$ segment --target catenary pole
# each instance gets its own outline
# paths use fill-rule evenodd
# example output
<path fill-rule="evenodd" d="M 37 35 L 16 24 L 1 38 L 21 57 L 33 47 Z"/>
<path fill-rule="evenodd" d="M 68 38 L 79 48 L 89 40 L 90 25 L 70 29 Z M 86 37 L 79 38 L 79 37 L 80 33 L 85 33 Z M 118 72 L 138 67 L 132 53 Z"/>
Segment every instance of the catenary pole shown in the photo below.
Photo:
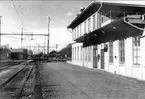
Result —
<path fill-rule="evenodd" d="M 47 55 L 49 55 L 49 43 L 50 31 L 50 17 L 48 15 L 48 35 L 47 48 Z"/>

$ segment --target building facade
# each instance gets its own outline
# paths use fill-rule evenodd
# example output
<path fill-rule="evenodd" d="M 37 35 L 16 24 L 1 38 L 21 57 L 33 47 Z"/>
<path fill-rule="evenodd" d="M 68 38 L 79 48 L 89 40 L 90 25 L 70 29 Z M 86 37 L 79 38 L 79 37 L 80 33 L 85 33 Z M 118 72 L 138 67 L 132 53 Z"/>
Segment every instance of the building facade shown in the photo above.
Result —
<path fill-rule="evenodd" d="M 10 54 L 9 52 L 10 59 L 19 60 L 26 60 L 27 59 L 29 55 L 28 54 L 28 50 L 26 49 L 10 49 Z"/>
<path fill-rule="evenodd" d="M 67 28 L 72 30 L 72 38 L 75 42 L 72 46 L 72 59 L 71 63 L 77 65 L 86 67 L 91 68 L 95 68 L 107 71 L 113 73 L 131 77 L 133 77 L 145 80 L 145 46 L 144 44 L 145 40 L 144 33 L 145 22 L 144 18 L 145 10 L 144 6 L 132 5 L 127 4 L 109 3 L 92 2 L 90 5 L 83 10 L 81 10 L 82 12 L 71 22 Z"/>

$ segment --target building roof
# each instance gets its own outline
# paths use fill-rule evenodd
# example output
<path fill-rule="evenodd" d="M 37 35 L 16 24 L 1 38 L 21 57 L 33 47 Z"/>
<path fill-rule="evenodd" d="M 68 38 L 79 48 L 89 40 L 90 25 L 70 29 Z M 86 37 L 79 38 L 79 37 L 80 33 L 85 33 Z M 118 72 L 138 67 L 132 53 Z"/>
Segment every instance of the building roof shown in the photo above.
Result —
<path fill-rule="evenodd" d="M 82 13 L 75 18 L 68 26 L 67 28 L 72 28 L 72 29 L 79 25 L 81 23 L 97 11 L 99 11 L 97 12 L 108 17 L 112 16 L 110 17 L 113 19 L 117 17 L 121 18 L 122 17 L 126 15 L 126 13 L 129 14 L 136 14 L 134 13 L 139 14 L 137 13 L 142 14 L 144 14 L 145 12 L 145 6 L 143 5 L 127 4 L 118 3 L 114 3 L 102 2 L 103 3 L 98 2 L 94 2 L 90 4 L 86 9 L 82 11 Z"/>

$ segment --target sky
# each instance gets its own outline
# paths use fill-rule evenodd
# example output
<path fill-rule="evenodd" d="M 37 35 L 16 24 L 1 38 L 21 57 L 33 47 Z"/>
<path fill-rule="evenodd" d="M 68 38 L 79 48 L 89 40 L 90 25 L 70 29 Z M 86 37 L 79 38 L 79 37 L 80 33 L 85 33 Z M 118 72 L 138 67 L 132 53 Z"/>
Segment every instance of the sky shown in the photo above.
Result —
<path fill-rule="evenodd" d="M 45 0 L 41 1 L 37 0 L 17 0 L 9 1 L 0 1 L 0 16 L 2 16 L 1 21 L 2 19 L 1 30 L 2 33 L 6 33 L 21 32 L 21 28 L 24 28 L 24 33 L 27 32 L 33 32 L 33 34 L 38 34 L 36 33 L 43 34 L 47 34 L 48 28 L 48 21 L 47 16 L 49 16 L 51 20 L 50 21 L 50 50 L 51 50 L 55 49 L 55 45 L 58 44 L 58 50 L 59 50 L 64 47 L 68 44 L 73 42 L 71 37 L 72 35 L 67 29 L 67 27 L 76 16 L 79 12 L 80 8 L 85 7 L 87 7 L 91 2 L 96 0 L 84 0 L 86 1 L 80 0 L 81 1 L 73 0 L 59 0 L 61 1 L 55 0 Z M 35 39 L 31 41 L 31 37 L 24 36 L 25 40 L 21 43 L 20 36 L 2 36 L 2 45 L 9 44 L 9 46 L 15 48 L 19 48 L 25 46 L 38 46 L 38 45 L 42 46 L 47 45 L 47 40 L 44 36 L 38 37 L 39 36 L 32 37 Z M 122 1 L 116 0 L 110 0 L 106 2 L 110 2 L 129 3 L 137 4 L 141 4 L 145 5 L 145 1 L 126 1 L 120 0 Z M 99 1 L 101 0 L 97 0 L 95 1 Z M 102 0 L 105 1 L 107 0 Z"/>
<path fill-rule="evenodd" d="M 43 34 L 47 34 L 48 28 L 48 21 L 47 16 L 49 16 L 50 17 L 50 50 L 55 48 L 51 46 L 55 46 L 55 44 L 58 44 L 58 50 L 59 50 L 67 45 L 67 44 L 72 42 L 71 34 L 67 29 L 67 27 L 70 23 L 76 16 L 76 15 L 81 7 L 86 6 L 92 2 L 90 1 L 43 1 L 37 1 L 39 0 L 31 1 L 17 1 L 13 0 L 15 1 L 0 1 L 0 15 L 2 16 L 1 20 L 2 20 L 1 28 L 1 32 L 4 33 L 10 33 L 17 32 L 21 32 L 21 28 L 24 28 L 24 33 L 27 32 L 33 32 L 33 34 L 38 34 L 36 33 Z M 10 47 L 17 48 L 25 46 L 30 46 L 39 45 L 43 46 L 44 44 L 47 45 L 47 38 L 43 37 L 45 36 L 37 37 L 39 36 L 32 37 L 37 40 L 31 40 L 30 41 L 31 37 L 23 36 L 27 39 L 21 43 L 20 36 L 2 36 L 2 45 L 9 44 Z"/>

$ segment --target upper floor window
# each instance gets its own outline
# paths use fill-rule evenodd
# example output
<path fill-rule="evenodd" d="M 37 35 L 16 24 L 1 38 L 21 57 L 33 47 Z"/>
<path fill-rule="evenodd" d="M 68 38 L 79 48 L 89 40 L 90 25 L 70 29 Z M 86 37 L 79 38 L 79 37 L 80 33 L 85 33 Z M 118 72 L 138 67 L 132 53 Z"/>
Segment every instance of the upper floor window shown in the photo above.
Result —
<path fill-rule="evenodd" d="M 88 32 L 92 31 L 91 30 L 91 19 L 89 17 L 88 22 Z"/>
<path fill-rule="evenodd" d="M 109 63 L 113 63 L 113 42 L 111 40 L 109 43 Z"/>
<path fill-rule="evenodd" d="M 135 36 L 137 37 L 133 37 L 133 64 L 140 64 L 140 36 Z"/>
<path fill-rule="evenodd" d="M 87 25 L 85 20 L 84 25 L 84 33 L 86 33 L 86 31 Z"/>
<path fill-rule="evenodd" d="M 104 21 L 104 17 L 102 15 L 101 19 L 101 23 L 105 22 Z"/>
<path fill-rule="evenodd" d="M 77 37 L 77 26 L 75 29 L 75 40 Z"/>
<path fill-rule="evenodd" d="M 95 30 L 96 26 L 96 14 L 94 14 L 93 17 L 93 23 L 92 21 L 93 26 L 93 30 Z"/>
<path fill-rule="evenodd" d="M 124 64 L 125 62 L 125 40 L 123 39 L 124 40 L 119 40 L 119 63 Z"/>
<path fill-rule="evenodd" d="M 72 37 L 74 41 L 75 38 L 75 29 L 73 29 L 73 36 Z"/>
<path fill-rule="evenodd" d="M 98 12 L 96 15 L 97 15 L 97 28 L 100 28 L 101 26 L 101 16 Z"/>
<path fill-rule="evenodd" d="M 82 24 L 80 24 L 80 36 L 82 36 L 82 30 L 81 32 L 82 26 Z"/>
<path fill-rule="evenodd" d="M 79 25 L 77 28 L 77 39 L 79 36 Z"/>

